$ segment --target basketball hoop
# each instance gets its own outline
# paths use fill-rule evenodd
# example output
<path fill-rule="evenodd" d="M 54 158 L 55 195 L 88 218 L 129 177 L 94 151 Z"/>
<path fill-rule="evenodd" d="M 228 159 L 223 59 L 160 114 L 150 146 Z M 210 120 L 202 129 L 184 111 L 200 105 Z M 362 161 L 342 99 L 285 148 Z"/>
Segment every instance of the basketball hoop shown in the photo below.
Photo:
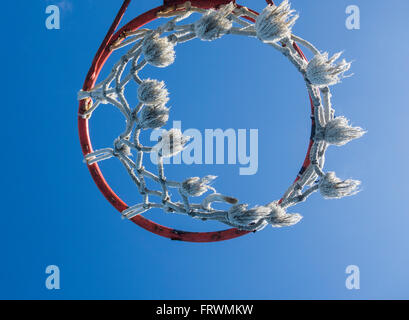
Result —
<path fill-rule="evenodd" d="M 360 182 L 355 180 L 341 180 L 332 172 L 324 172 L 325 152 L 330 145 L 342 145 L 363 135 L 364 131 L 358 127 L 351 127 L 345 117 L 336 117 L 331 104 L 330 86 L 338 84 L 351 64 L 343 60 L 337 63 L 340 53 L 330 58 L 327 53 L 322 53 L 307 41 L 293 34 L 292 29 L 298 17 L 290 7 L 288 0 L 284 0 L 277 6 L 267 0 L 267 6 L 260 14 L 230 0 L 165 0 L 164 4 L 137 17 L 115 32 L 130 2 L 125 0 L 105 38 L 96 54 L 81 90 L 78 95 L 79 105 L 78 121 L 80 142 L 87 165 L 94 181 L 107 200 L 126 218 L 143 228 L 158 235 L 175 240 L 195 242 L 208 242 L 232 239 L 262 229 L 268 225 L 275 227 L 291 226 L 299 222 L 302 215 L 286 213 L 287 209 L 305 200 L 313 193 L 318 191 L 326 198 L 339 198 L 357 193 Z M 176 128 L 165 132 L 156 146 L 143 146 L 139 138 L 145 131 L 161 127 L 167 122 L 169 115 L 167 89 L 162 81 L 139 78 L 139 72 L 147 65 L 164 68 L 173 63 L 175 57 L 174 50 L 176 46 L 197 38 L 207 41 L 212 41 L 229 35 L 252 37 L 281 52 L 303 76 L 310 96 L 312 130 L 307 152 L 302 167 L 295 180 L 281 198 L 262 206 L 250 208 L 233 197 L 219 193 L 210 185 L 215 176 L 185 178 L 182 182 L 166 180 L 163 162 L 164 158 L 173 156 L 183 150 L 189 139 Z M 88 124 L 94 111 L 103 104 L 111 104 L 125 116 L 126 124 L 124 132 L 113 141 L 113 146 L 93 151 L 89 134 Z M 233 228 L 214 232 L 187 232 L 165 227 L 147 219 L 142 214 L 153 208 L 160 208 L 170 213 L 187 215 L 195 219 L 219 221 Z M 120 199 L 106 181 L 97 162 L 117 158 L 126 170 L 142 196 L 141 202 L 130 206 Z M 110 55 L 117 50 L 126 51 L 106 78 L 97 83 L 100 72 Z M 138 86 L 138 104 L 133 110 L 125 97 L 124 87 L 133 80 Z M 153 152 L 158 155 L 157 173 L 149 172 L 143 165 L 144 154 Z M 166 20 L 157 29 L 151 29 L 141 27 L 156 19 Z M 313 58 L 309 63 L 298 45 L 303 46 L 313 54 Z M 227 210 L 220 210 L 213 207 L 216 202 L 225 202 L 231 207 Z M 157 183 L 158 189 L 153 191 L 146 186 L 147 178 Z M 172 201 L 169 189 L 177 191 L 182 201 Z M 181 23 L 190 16 L 198 16 L 197 22 L 186 24 Z M 190 200 L 207 194 L 199 204 Z"/>

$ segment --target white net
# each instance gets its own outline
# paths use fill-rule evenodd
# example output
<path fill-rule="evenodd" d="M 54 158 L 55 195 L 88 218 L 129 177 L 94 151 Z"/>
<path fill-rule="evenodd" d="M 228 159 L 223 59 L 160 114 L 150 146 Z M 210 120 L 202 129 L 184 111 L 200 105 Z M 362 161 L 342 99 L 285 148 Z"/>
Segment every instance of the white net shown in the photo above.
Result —
<path fill-rule="evenodd" d="M 318 191 L 326 198 L 339 198 L 355 194 L 361 182 L 354 180 L 341 180 L 332 172 L 324 172 L 325 153 L 329 145 L 342 145 L 363 135 L 364 131 L 358 127 L 351 127 L 345 117 L 334 117 L 329 86 L 339 83 L 351 65 L 344 60 L 337 62 L 340 53 L 329 58 L 327 53 L 322 53 L 307 41 L 293 34 L 292 28 L 298 18 L 286 0 L 278 6 L 269 5 L 258 15 L 244 7 L 237 7 L 233 3 L 214 9 L 205 10 L 193 7 L 187 2 L 175 11 L 163 12 L 158 15 L 168 21 L 154 29 L 141 29 L 127 33 L 110 48 L 116 50 L 123 48 L 127 51 L 115 65 L 107 77 L 88 91 L 80 91 L 77 98 L 90 100 L 88 110 L 81 116 L 89 118 L 100 105 L 110 104 L 118 108 L 125 118 L 125 129 L 113 142 L 112 147 L 100 149 L 86 155 L 84 160 L 90 164 L 117 157 L 127 171 L 142 197 L 142 201 L 123 211 L 121 216 L 130 219 L 153 208 L 161 208 L 167 212 L 189 215 L 193 218 L 205 220 L 215 220 L 242 230 L 254 231 L 259 230 L 270 224 L 274 227 L 290 226 L 300 222 L 302 215 L 286 213 L 288 208 L 306 200 L 312 194 Z M 181 182 L 168 180 L 165 175 L 163 159 L 181 152 L 189 141 L 178 128 L 165 131 L 155 146 L 142 145 L 140 137 L 145 131 L 160 128 L 169 120 L 168 91 L 162 81 L 140 78 L 139 73 L 145 66 L 166 67 L 174 62 L 176 45 L 198 38 L 208 42 L 228 35 L 238 35 L 257 39 L 282 53 L 297 69 L 303 77 L 314 106 L 315 125 L 313 135 L 314 142 L 310 154 L 310 163 L 280 199 L 261 206 L 251 208 L 246 204 L 240 204 L 237 199 L 217 192 L 210 184 L 217 177 L 211 176 L 188 178 Z M 137 95 L 139 100 L 136 107 L 132 109 L 125 96 L 125 86 L 132 81 L 138 85 Z M 153 152 L 157 154 L 157 172 L 151 172 L 143 166 L 144 155 Z M 295 49 L 294 42 L 305 46 L 314 56 L 310 63 Z M 215 202 L 223 202 L 230 205 L 229 210 L 220 210 L 213 207 Z M 199 16 L 195 23 L 182 24 L 192 13 Z M 170 189 L 177 190 L 180 201 L 172 201 Z M 153 180 L 158 187 L 154 190 L 147 187 L 147 179 Z M 201 202 L 195 203 L 193 199 L 208 193 Z M 244 16 L 254 19 L 255 23 L 243 19 Z"/>

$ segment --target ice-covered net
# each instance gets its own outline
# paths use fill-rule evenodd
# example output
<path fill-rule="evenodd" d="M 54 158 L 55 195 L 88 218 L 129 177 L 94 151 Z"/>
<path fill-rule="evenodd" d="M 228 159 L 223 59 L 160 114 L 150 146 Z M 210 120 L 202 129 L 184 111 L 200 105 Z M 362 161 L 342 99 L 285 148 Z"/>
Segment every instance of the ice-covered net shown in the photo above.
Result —
<path fill-rule="evenodd" d="M 305 200 L 317 190 L 326 198 L 339 198 L 355 194 L 361 182 L 354 180 L 341 180 L 332 172 L 324 172 L 325 152 L 330 145 L 340 146 L 365 134 L 361 128 L 350 126 L 346 117 L 336 117 L 331 104 L 330 86 L 338 84 L 351 65 L 344 60 L 337 62 L 341 54 L 329 57 L 327 53 L 322 53 L 307 41 L 293 34 L 292 29 L 298 17 L 287 1 L 283 0 L 280 5 L 268 5 L 260 14 L 232 2 L 214 9 L 201 9 L 192 5 L 189 1 L 169 8 L 158 13 L 166 22 L 155 29 L 146 28 L 124 33 L 110 47 L 111 51 L 122 49 L 126 51 L 106 78 L 88 90 L 79 92 L 78 100 L 86 100 L 87 109 L 80 116 L 89 119 L 97 108 L 104 104 L 110 104 L 118 108 L 125 118 L 125 129 L 113 142 L 112 146 L 94 151 L 84 155 L 88 165 L 112 158 L 118 159 L 128 173 L 143 200 L 122 211 L 122 216 L 131 219 L 153 208 L 161 208 L 167 212 L 183 214 L 202 220 L 216 220 L 239 230 L 256 231 L 268 225 L 275 227 L 291 226 L 301 221 L 302 215 L 287 213 L 287 209 Z M 147 65 L 163 68 L 173 63 L 175 59 L 175 46 L 197 39 L 212 41 L 229 35 L 252 37 L 281 52 L 302 75 L 311 98 L 313 109 L 313 129 L 308 158 L 298 176 L 281 198 L 272 201 L 264 205 L 251 208 L 233 197 L 217 192 L 211 184 L 216 177 L 210 175 L 203 177 L 193 177 L 178 181 L 168 180 L 165 175 L 163 159 L 179 153 L 189 142 L 189 137 L 185 137 L 179 129 L 166 130 L 156 145 L 148 146 L 141 143 L 140 136 L 148 130 L 153 130 L 164 126 L 169 119 L 168 92 L 163 81 L 140 78 L 139 73 Z M 125 95 L 125 87 L 132 81 L 137 84 L 138 103 L 132 108 Z M 151 172 L 143 166 L 144 155 L 153 152 L 157 154 L 157 172 Z M 295 43 L 302 45 L 313 54 L 313 58 L 308 62 Z M 228 210 L 214 209 L 216 201 L 231 204 Z M 175 190 L 183 201 L 172 201 L 171 189 Z M 194 23 L 182 24 L 191 14 L 198 17 Z M 157 189 L 147 188 L 148 178 L 156 183 Z M 200 203 L 193 200 L 207 193 Z"/>

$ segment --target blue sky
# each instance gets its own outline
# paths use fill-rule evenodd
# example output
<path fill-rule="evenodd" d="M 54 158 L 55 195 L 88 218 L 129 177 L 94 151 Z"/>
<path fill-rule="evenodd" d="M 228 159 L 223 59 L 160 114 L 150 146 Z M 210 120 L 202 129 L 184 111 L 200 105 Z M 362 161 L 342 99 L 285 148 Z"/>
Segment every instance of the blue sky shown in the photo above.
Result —
<path fill-rule="evenodd" d="M 99 192 L 82 161 L 76 126 L 77 104 L 76 97 L 94 55 L 122 1 L 21 1 L 7 2 L 1 58 L 5 75 L 1 81 L 4 89 L 2 137 L 3 143 L 1 196 L 2 200 L 0 298 L 68 299 L 72 298 L 131 299 L 396 299 L 409 298 L 409 203 L 407 191 L 409 151 L 406 147 L 409 92 L 407 86 L 409 44 L 404 39 L 409 23 L 406 18 L 409 2 L 401 0 L 382 1 L 338 0 L 292 0 L 293 7 L 301 14 L 293 32 L 313 42 L 320 49 L 334 53 L 344 49 L 346 59 L 354 61 L 352 71 L 355 75 L 333 89 L 336 112 L 369 131 L 366 136 L 341 148 L 333 147 L 328 151 L 326 168 L 345 178 L 356 178 L 363 181 L 362 192 L 356 196 L 336 201 L 324 200 L 317 194 L 291 211 L 304 215 L 302 222 L 292 228 L 274 229 L 269 227 L 258 233 L 221 243 L 201 244 L 174 242 L 149 233 L 121 218 Z M 178 47 L 176 63 L 167 69 L 146 68 L 144 76 L 164 80 L 171 93 L 171 120 L 181 120 L 184 128 L 259 129 L 259 171 L 253 176 L 238 176 L 238 165 L 219 165 L 167 166 L 168 177 L 180 178 L 213 174 L 220 176 L 214 185 L 218 191 L 232 195 L 252 205 L 265 203 L 278 198 L 296 175 L 305 155 L 310 128 L 307 94 L 302 79 L 292 66 L 278 53 L 255 40 L 231 36 L 207 44 L 196 39 L 188 45 Z M 111 108 L 106 107 L 92 118 L 91 134 L 95 147 L 106 147 L 121 127 L 122 117 Z M 110 184 L 129 203 L 140 200 L 136 190 L 114 159 L 100 165 Z M 186 217 L 174 217 L 154 210 L 146 215 L 158 222 L 179 228 L 193 230 L 218 230 L 220 225 L 195 222 Z M 49 291 L 45 286 L 45 267 L 52 264 L 60 267 L 62 289 Z M 45 9 L 48 4 L 59 4 L 61 8 L 61 30 L 47 30 Z M 350 291 L 345 288 L 345 267 L 356 264 L 361 270 L 361 289 Z M 361 9 L 361 30 L 345 29 L 345 8 L 352 3 Z M 132 1 L 124 21 L 161 4 L 157 1 Z M 256 0 L 253 9 L 262 10 L 264 1 Z"/>

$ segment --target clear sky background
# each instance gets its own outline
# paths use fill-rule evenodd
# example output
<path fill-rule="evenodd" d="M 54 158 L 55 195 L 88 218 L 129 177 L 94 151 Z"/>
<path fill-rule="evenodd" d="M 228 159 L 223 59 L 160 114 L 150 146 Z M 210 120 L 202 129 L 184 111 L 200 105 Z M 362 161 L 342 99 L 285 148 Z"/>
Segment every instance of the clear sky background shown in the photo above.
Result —
<path fill-rule="evenodd" d="M 341 148 L 331 147 L 327 155 L 326 168 L 345 178 L 356 178 L 363 181 L 362 192 L 356 196 L 339 200 L 324 200 L 316 193 L 307 202 L 291 209 L 304 215 L 302 222 L 292 228 L 274 229 L 268 227 L 261 232 L 221 243 L 201 244 L 175 242 L 152 234 L 121 218 L 118 212 L 107 202 L 94 184 L 82 158 L 77 132 L 77 96 L 93 57 L 122 1 L 26 1 L 18 0 L 3 5 L 2 85 L 3 89 L 1 180 L 2 218 L 0 224 L 0 298 L 68 299 L 72 298 L 179 299 L 328 299 L 409 298 L 409 243 L 408 150 L 406 143 L 409 132 L 408 117 L 409 90 L 407 84 L 409 45 L 407 40 L 409 2 L 402 0 L 381 1 L 343 0 L 292 0 L 293 7 L 301 14 L 293 32 L 313 42 L 320 49 L 334 53 L 344 49 L 346 59 L 354 61 L 352 71 L 355 75 L 333 89 L 336 112 L 369 131 L 366 136 Z M 239 165 L 220 165 L 166 166 L 168 178 L 178 179 L 215 173 L 219 177 L 214 185 L 218 191 L 235 196 L 251 205 L 262 204 L 279 198 L 298 172 L 305 154 L 310 130 L 309 105 L 304 84 L 298 73 L 279 53 L 255 40 L 228 35 L 224 40 L 207 43 L 195 40 L 188 45 L 177 47 L 177 63 L 166 69 L 147 68 L 142 76 L 165 80 L 171 94 L 171 120 L 181 120 L 183 128 L 259 129 L 259 170 L 255 176 L 238 176 Z M 95 147 L 106 147 L 123 127 L 122 115 L 105 105 L 92 119 L 92 137 Z M 115 159 L 100 165 L 111 185 L 126 202 L 137 203 L 140 197 Z M 221 225 L 196 222 L 186 217 L 175 217 L 153 210 L 145 215 L 166 225 L 188 230 L 219 230 Z M 59 266 L 61 273 L 61 290 L 48 291 L 45 286 L 45 267 L 52 264 Z M 345 288 L 345 267 L 356 264 L 361 270 L 361 289 L 350 291 Z M 61 7 L 61 30 L 47 30 L 45 9 L 51 3 Z M 345 8 L 353 3 L 361 8 L 361 30 L 347 30 Z M 161 0 L 149 1 L 132 1 L 124 22 L 160 4 Z M 265 6 L 263 0 L 239 2 L 257 10 Z"/>

